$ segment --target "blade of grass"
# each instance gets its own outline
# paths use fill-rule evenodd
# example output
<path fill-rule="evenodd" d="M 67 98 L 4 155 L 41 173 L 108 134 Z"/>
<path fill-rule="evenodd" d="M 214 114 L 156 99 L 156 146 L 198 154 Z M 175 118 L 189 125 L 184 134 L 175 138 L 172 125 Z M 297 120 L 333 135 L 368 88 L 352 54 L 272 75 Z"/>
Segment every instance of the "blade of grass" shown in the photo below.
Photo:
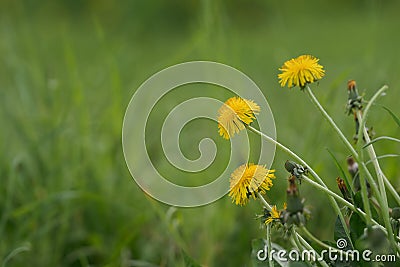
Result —
<path fill-rule="evenodd" d="M 365 148 L 374 143 L 381 140 L 388 140 L 398 142 L 400 143 L 400 139 L 393 138 L 393 137 L 386 136 L 382 136 L 377 138 L 376 138 L 372 140 L 363 146 L 362 148 Z"/>
<path fill-rule="evenodd" d="M 399 117 L 398 117 L 388 108 L 382 105 L 379 105 L 388 112 L 399 127 L 400 127 L 400 121 Z"/>
<path fill-rule="evenodd" d="M 342 167 L 341 166 L 338 161 L 334 154 L 328 149 L 330 148 L 326 148 L 328 152 L 334 161 L 336 166 L 340 172 L 341 176 L 344 180 L 347 187 L 351 189 L 351 194 L 353 198 L 353 190 L 352 183 L 350 183 L 350 182 Z"/>

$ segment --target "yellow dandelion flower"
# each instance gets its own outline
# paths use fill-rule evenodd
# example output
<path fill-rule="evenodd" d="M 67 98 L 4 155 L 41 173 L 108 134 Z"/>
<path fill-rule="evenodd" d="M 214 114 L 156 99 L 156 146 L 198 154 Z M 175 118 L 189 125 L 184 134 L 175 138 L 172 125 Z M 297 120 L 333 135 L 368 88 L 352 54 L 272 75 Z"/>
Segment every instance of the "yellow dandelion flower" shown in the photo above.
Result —
<path fill-rule="evenodd" d="M 278 70 L 283 71 L 278 76 L 280 84 L 283 88 L 287 84 L 289 88 L 295 86 L 299 86 L 303 89 L 307 83 L 312 83 L 320 79 L 325 75 L 325 71 L 322 65 L 318 64 L 319 59 L 314 57 L 310 55 L 302 55 L 296 58 L 286 61 L 282 67 Z"/>
<path fill-rule="evenodd" d="M 272 222 L 276 219 L 280 219 L 281 212 L 277 210 L 277 209 L 276 205 L 274 205 L 269 213 L 271 215 L 266 219 L 265 224 L 268 224 Z"/>
<path fill-rule="evenodd" d="M 247 125 L 257 118 L 255 118 L 255 114 L 259 114 L 260 108 L 254 101 L 250 100 L 243 99 L 239 97 L 233 97 L 228 99 L 224 104 L 219 110 L 218 122 L 219 134 L 226 139 L 228 139 L 245 128 L 245 124 Z"/>
<path fill-rule="evenodd" d="M 274 174 L 275 170 L 269 170 L 265 168 L 265 166 L 260 165 L 248 164 L 244 164 L 239 167 L 232 173 L 230 181 L 230 185 L 229 196 L 231 196 L 233 202 L 237 205 L 245 205 L 248 201 L 250 197 L 256 198 L 256 192 L 259 192 L 263 194 L 273 186 L 272 179 L 276 178 Z"/>

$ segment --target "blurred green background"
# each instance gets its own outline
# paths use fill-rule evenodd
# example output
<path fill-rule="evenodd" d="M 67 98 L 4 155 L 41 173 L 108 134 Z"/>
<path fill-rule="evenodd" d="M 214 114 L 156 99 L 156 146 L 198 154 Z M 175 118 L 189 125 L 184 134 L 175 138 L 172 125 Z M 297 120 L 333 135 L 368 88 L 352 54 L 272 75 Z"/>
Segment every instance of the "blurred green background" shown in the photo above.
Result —
<path fill-rule="evenodd" d="M 243 1 L 199 0 L 177 1 L 20 1 L 2 0 L 0 4 L 0 151 L 0 211 L 0 261 L 7 266 L 184 266 L 182 250 L 204 266 L 249 266 L 251 240 L 265 235 L 254 215 L 261 213 L 259 202 L 253 201 L 246 207 L 235 206 L 227 196 L 212 204 L 198 208 L 174 209 L 148 198 L 130 177 L 122 155 L 121 131 L 124 112 L 132 95 L 142 82 L 157 71 L 177 63 L 194 60 L 213 60 L 230 65 L 246 73 L 261 87 L 275 115 L 278 139 L 304 157 L 336 192 L 335 179 L 339 173 L 325 148 L 330 149 L 345 167 L 346 150 L 304 94 L 297 89 L 280 88 L 277 79 L 278 69 L 285 60 L 307 53 L 318 57 L 326 70 L 326 77 L 313 87 L 318 98 L 350 139 L 354 133 L 353 119 L 344 114 L 346 98 L 346 83 L 349 78 L 357 80 L 360 91 L 369 97 L 384 84 L 389 84 L 388 95 L 378 101 L 400 115 L 398 107 L 400 80 L 399 17 L 400 1 Z M 312 214 L 309 229 L 323 240 L 333 240 L 334 215 L 325 196 L 304 184 L 300 189 Z M 152 130 L 157 138 L 162 120 L 175 104 L 195 96 L 212 96 L 225 101 L 232 94 L 222 89 L 194 87 L 190 90 L 176 92 L 166 96 L 153 115 Z M 197 127 L 185 127 L 181 137 L 183 151 L 189 158 L 198 156 L 197 141 L 206 136 L 212 137 L 222 149 L 227 145 L 218 135 L 215 123 L 199 121 Z M 282 166 L 287 156 L 278 151 L 274 162 L 277 178 L 266 199 L 280 207 L 284 201 L 287 174 Z M 400 131 L 386 111 L 376 106 L 370 115 L 368 124 L 373 126 L 377 134 L 399 137 Z M 380 162 L 397 189 L 400 185 L 399 158 L 388 158 Z M 197 175 L 205 181 L 211 181 L 213 172 L 219 173 L 226 161 L 220 154 L 211 170 Z M 382 141 L 376 144 L 377 154 L 398 153 L 399 145 Z M 160 146 L 150 144 L 153 160 L 169 170 Z M 274 241 L 285 244 L 276 234 Z"/>

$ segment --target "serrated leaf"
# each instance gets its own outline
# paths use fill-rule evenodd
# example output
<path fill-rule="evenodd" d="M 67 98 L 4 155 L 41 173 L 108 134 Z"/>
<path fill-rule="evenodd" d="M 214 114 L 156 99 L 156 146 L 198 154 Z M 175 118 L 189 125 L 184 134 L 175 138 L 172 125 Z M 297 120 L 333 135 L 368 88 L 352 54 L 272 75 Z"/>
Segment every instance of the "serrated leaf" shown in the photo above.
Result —
<path fill-rule="evenodd" d="M 338 215 L 335 222 L 334 235 L 334 239 L 337 240 L 341 238 L 343 238 L 347 239 L 347 236 L 345 230 L 341 221 Z"/>

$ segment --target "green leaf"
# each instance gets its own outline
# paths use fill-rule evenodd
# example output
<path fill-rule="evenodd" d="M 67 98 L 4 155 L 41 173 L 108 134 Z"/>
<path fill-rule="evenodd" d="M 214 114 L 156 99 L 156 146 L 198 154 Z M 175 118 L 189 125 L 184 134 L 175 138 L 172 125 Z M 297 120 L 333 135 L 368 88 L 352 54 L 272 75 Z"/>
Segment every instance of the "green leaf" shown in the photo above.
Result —
<path fill-rule="evenodd" d="M 349 190 L 351 194 L 352 198 L 354 198 L 353 189 L 353 188 L 345 172 L 335 156 L 328 148 L 326 148 L 328 152 L 331 156 L 334 161 L 336 166 L 340 172 L 341 178 L 342 176 L 344 181 L 346 185 L 346 186 Z"/>
<path fill-rule="evenodd" d="M 363 209 L 363 202 L 361 194 L 361 191 L 359 191 L 354 194 L 354 202 L 355 206 L 361 209 Z M 354 180 L 359 183 L 359 177 L 357 180 Z M 362 186 L 359 184 L 358 187 Z"/>
<path fill-rule="evenodd" d="M 381 105 L 383 109 L 384 109 L 390 114 L 393 119 L 397 124 L 400 128 L 400 121 L 399 117 L 398 117 L 388 108 L 382 105 Z"/>
<path fill-rule="evenodd" d="M 349 239 L 345 231 L 345 229 L 338 215 L 335 222 L 334 234 L 334 238 L 336 242 L 339 239 L 344 239 L 347 241 L 347 245 L 346 248 L 343 248 L 344 250 L 353 249 L 352 244 Z"/>
<path fill-rule="evenodd" d="M 201 265 L 199 264 L 192 258 L 183 250 L 182 249 L 182 253 L 184 261 L 186 267 L 201 267 Z"/>
<path fill-rule="evenodd" d="M 353 243 L 355 243 L 363 234 L 366 227 L 366 225 L 364 221 L 358 213 L 355 212 L 351 215 L 350 220 L 350 235 L 352 239 Z"/>
<path fill-rule="evenodd" d="M 7 262 L 19 254 L 23 252 L 28 252 L 30 251 L 32 246 L 31 243 L 27 242 L 26 243 L 12 250 L 4 259 L 1 266 L 6 266 Z"/>
<path fill-rule="evenodd" d="M 370 142 L 366 144 L 361 148 L 365 148 L 374 143 L 381 140 L 388 140 L 398 142 L 400 143 L 400 139 L 398 139 L 391 137 L 386 136 L 383 136 L 379 137 L 370 141 Z"/>
<path fill-rule="evenodd" d="M 384 154 L 386 155 L 382 155 L 375 158 L 379 160 L 380 159 L 394 157 L 400 157 L 400 155 L 396 154 Z M 367 161 L 365 164 L 367 165 L 371 163 L 373 161 L 371 160 Z"/>

